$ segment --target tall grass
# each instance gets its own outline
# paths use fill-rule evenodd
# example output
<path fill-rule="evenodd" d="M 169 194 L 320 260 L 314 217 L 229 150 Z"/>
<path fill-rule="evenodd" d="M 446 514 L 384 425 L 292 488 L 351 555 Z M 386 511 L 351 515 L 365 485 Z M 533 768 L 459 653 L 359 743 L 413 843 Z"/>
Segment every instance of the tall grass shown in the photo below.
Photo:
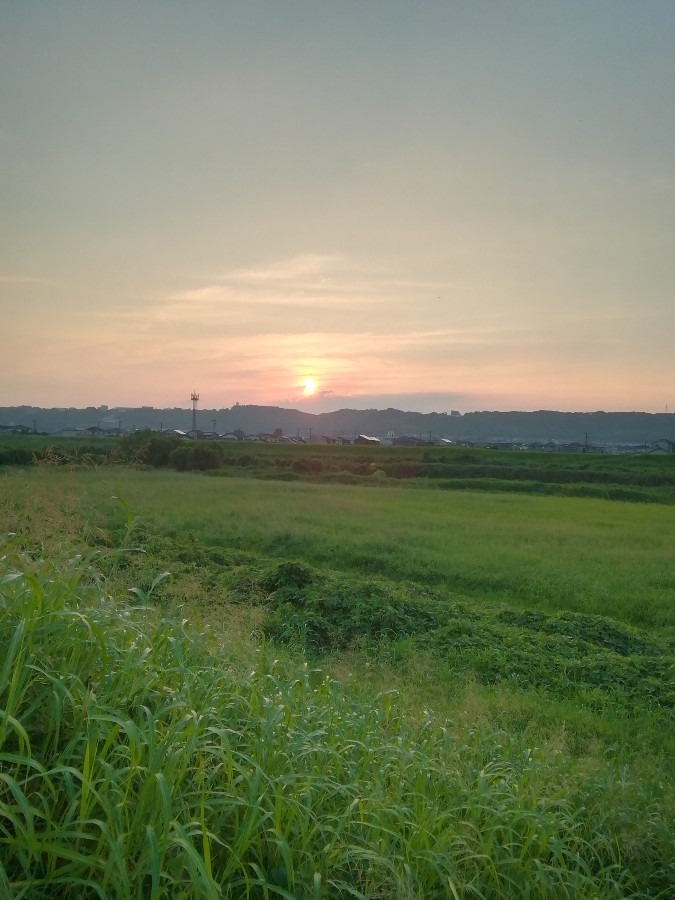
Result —
<path fill-rule="evenodd" d="M 431 715 L 413 726 L 403 715 L 397 695 L 383 694 L 362 703 L 320 672 L 278 663 L 263 646 L 251 672 L 228 666 L 205 636 L 189 634 L 186 622 L 166 622 L 150 607 L 137 608 L 113 593 L 90 559 L 48 560 L 31 557 L 8 546 L 0 564 L 0 893 L 8 898 L 349 897 L 665 897 L 672 878 L 672 842 L 656 806 L 639 828 L 640 854 L 630 849 L 631 834 L 618 833 L 611 812 L 599 800 L 601 785 L 580 778 L 562 759 L 493 730 L 478 728 L 458 743 L 450 723 L 436 723 Z"/>
<path fill-rule="evenodd" d="M 638 627 L 672 631 L 675 624 L 675 581 L 672 567 L 675 508 L 651 504 L 642 505 L 573 498 L 391 490 L 366 490 L 348 485 L 334 486 L 255 481 L 250 479 L 216 479 L 176 473 L 100 470 L 89 472 L 28 472 L 3 478 L 2 488 L 7 500 L 0 521 L 7 530 L 22 529 L 34 539 L 45 518 L 71 530 L 76 522 L 81 529 L 121 532 L 127 526 L 119 502 L 110 499 L 112 495 L 128 498 L 135 514 L 163 534 L 184 542 L 190 535 L 201 544 L 268 557 L 293 558 L 318 567 L 356 575 L 380 576 L 397 583 L 408 582 L 448 595 L 494 601 L 551 612 L 564 610 L 609 616 Z"/>

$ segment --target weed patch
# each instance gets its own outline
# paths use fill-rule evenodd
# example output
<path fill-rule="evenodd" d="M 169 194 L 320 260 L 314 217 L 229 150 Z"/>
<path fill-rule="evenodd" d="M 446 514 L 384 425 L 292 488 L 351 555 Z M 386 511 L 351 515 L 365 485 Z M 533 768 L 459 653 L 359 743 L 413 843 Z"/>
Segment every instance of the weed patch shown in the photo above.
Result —
<path fill-rule="evenodd" d="M 671 884 L 672 837 L 657 809 L 641 799 L 629 820 L 619 771 L 609 766 L 613 814 L 602 801 L 609 784 L 581 779 L 566 763 L 501 732 L 476 728 L 457 743 L 449 723 L 407 722 L 396 694 L 384 693 L 360 703 L 319 671 L 282 665 L 263 649 L 247 675 L 225 668 L 202 636 L 187 634 L 185 626 L 107 596 L 93 566 L 80 558 L 56 566 L 8 549 L 0 562 L 0 882 L 4 895 L 36 898 L 97 897 L 282 897 L 495 896 L 510 898 L 659 896 Z M 267 586 L 300 591 L 315 587 L 315 574 L 288 564 L 265 573 Z"/>

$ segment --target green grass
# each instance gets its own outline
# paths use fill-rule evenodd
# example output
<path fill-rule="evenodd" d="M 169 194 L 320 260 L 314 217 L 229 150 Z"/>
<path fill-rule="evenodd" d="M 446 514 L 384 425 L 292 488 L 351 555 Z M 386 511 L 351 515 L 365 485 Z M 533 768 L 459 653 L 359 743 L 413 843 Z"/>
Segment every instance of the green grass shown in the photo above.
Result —
<path fill-rule="evenodd" d="M 189 536 L 208 546 L 242 550 L 264 558 L 294 558 L 315 567 L 355 575 L 378 576 L 397 583 L 409 582 L 443 594 L 497 602 L 548 612 L 567 611 L 609 616 L 624 623 L 672 634 L 675 621 L 675 579 L 672 566 L 675 510 L 665 505 L 619 503 L 573 498 L 407 491 L 403 489 L 363 490 L 358 487 L 278 483 L 244 479 L 215 479 L 186 474 L 104 469 L 92 472 L 29 472 L 5 475 L 7 505 L 15 504 L 15 519 L 6 508 L 7 530 L 17 530 L 25 513 L 35 506 L 34 521 L 66 511 L 69 522 L 85 522 L 108 531 L 126 527 L 120 504 L 112 496 L 127 498 L 135 514 L 162 534 L 181 541 Z"/>
<path fill-rule="evenodd" d="M 0 592 L 0 896 L 17 897 L 454 897 L 665 897 L 675 877 L 674 779 L 672 506 L 512 494 L 464 493 L 221 478 L 104 466 L 74 471 L 52 465 L 6 472 L 0 479 L 0 533 L 13 533 L 3 553 Z"/>
<path fill-rule="evenodd" d="M 386 694 L 361 703 L 320 672 L 285 668 L 261 649 L 256 667 L 245 675 L 233 669 L 202 639 L 188 635 L 180 625 L 165 623 L 151 608 L 136 609 L 107 593 L 91 565 L 79 560 L 53 567 L 11 552 L 3 557 L 0 639 L 7 652 L 0 679 L 3 712 L 0 735 L 0 886 L 9 897 L 424 897 L 665 896 L 670 877 L 667 826 L 652 803 L 643 802 L 617 832 L 616 811 L 606 807 L 605 790 L 616 800 L 626 790 L 611 764 L 601 780 L 580 780 L 563 759 L 494 730 L 476 729 L 458 741 L 450 728 L 427 717 L 420 725 L 407 722 L 396 695 Z M 634 839 L 641 841 L 641 860 L 630 849 Z"/>
<path fill-rule="evenodd" d="M 28 434 L 30 435 L 0 435 L 0 466 L 45 464 L 54 466 L 72 463 L 83 465 L 99 464 L 108 459 L 114 458 L 120 442 L 112 438 L 66 437 Z"/>
<path fill-rule="evenodd" d="M 628 455 L 494 451 L 480 448 L 294 445 L 241 442 L 186 441 L 149 431 L 139 431 L 119 439 L 56 438 L 35 435 L 3 437 L 0 446 L 0 465 L 77 466 L 109 465 L 121 462 L 184 471 L 208 471 L 222 477 L 246 475 L 269 480 L 348 484 L 383 488 L 396 484 L 418 489 L 471 490 L 580 497 L 636 502 L 675 504 L 675 454 L 659 455 L 642 454 Z"/>

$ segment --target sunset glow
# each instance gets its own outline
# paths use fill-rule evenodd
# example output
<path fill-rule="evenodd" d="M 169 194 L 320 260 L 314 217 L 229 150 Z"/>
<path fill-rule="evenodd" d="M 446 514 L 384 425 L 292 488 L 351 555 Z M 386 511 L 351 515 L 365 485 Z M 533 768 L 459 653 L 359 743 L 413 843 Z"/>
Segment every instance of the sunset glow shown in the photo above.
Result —
<path fill-rule="evenodd" d="M 675 77 L 675 3 L 530 2 L 516 15 L 509 4 L 429 2 L 422 16 L 415 5 L 378 0 L 366 4 L 214 3 L 194 14 L 191 4 L 119 4 L 62 3 L 4 3 L 0 38 L 0 84 L 22 86 L 0 94 L 0 181 L 2 185 L 0 405 L 183 407 L 196 384 L 205 406 L 227 409 L 236 403 L 300 408 L 313 413 L 345 408 L 441 411 L 561 409 L 570 411 L 675 409 L 674 301 L 675 202 Z"/>

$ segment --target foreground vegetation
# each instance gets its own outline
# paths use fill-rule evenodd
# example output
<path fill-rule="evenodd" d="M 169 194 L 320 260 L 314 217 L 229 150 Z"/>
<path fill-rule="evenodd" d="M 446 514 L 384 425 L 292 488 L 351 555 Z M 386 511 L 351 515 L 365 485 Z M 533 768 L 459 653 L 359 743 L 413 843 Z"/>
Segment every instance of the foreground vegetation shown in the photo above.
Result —
<path fill-rule="evenodd" d="M 140 431 L 118 439 L 51 438 L 37 435 L 3 436 L 0 445 L 0 466 L 96 466 L 124 463 L 180 471 L 199 471 L 225 477 L 245 475 L 273 480 L 350 484 L 373 487 L 401 486 L 459 491 L 466 490 L 570 496 L 638 502 L 675 504 L 675 454 L 642 454 L 616 455 L 593 453 L 520 452 L 443 446 L 417 447 L 337 446 L 273 443 L 188 441 L 149 431 Z"/>
<path fill-rule="evenodd" d="M 673 827 L 673 508 L 666 506 L 516 495 L 468 494 L 214 478 L 107 467 L 73 471 L 50 466 L 6 472 L 0 484 L 0 531 L 9 535 L 0 556 L 0 895 L 11 897 L 666 897 L 675 878 Z"/>

